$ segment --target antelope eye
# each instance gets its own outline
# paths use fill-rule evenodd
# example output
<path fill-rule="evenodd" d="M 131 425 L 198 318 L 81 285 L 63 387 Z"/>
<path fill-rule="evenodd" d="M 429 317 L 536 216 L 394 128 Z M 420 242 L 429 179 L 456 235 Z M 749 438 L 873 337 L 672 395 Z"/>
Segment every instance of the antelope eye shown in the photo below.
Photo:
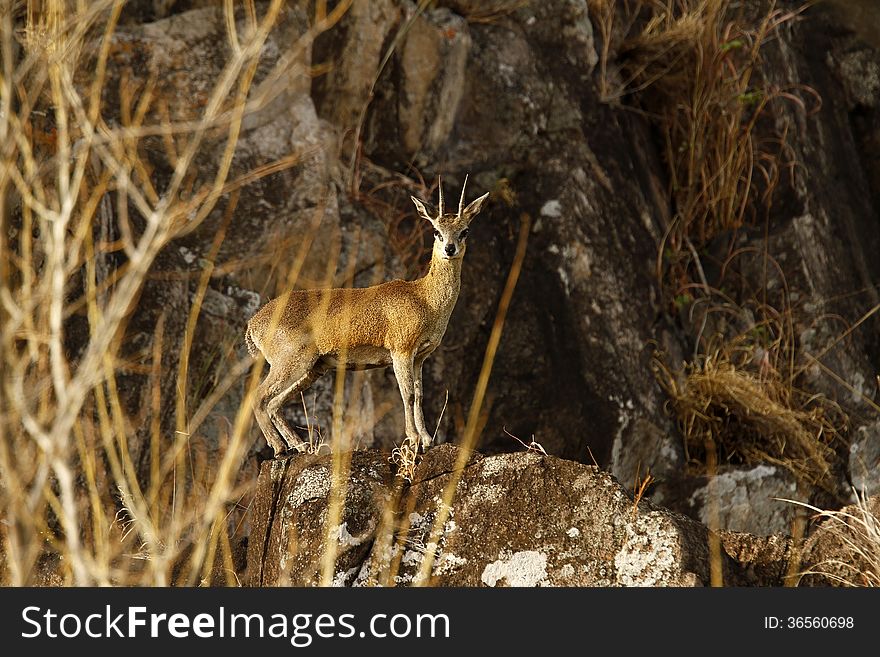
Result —
<path fill-rule="evenodd" d="M 434 234 L 435 239 L 441 239 L 441 235 L 439 231 L 435 230 L 434 230 L 433 234 Z"/>
<path fill-rule="evenodd" d="M 460 234 L 460 239 L 464 240 L 465 239 L 466 239 L 469 233 L 469 229 L 464 229 Z"/>

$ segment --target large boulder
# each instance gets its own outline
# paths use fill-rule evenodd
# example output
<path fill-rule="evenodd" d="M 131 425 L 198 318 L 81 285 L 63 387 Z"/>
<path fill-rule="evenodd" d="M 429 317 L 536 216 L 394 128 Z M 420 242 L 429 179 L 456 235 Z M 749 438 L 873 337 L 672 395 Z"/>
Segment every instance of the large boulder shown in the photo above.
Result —
<path fill-rule="evenodd" d="M 710 584 L 711 563 L 709 533 L 705 526 L 684 516 L 635 498 L 610 475 L 599 468 L 529 452 L 484 457 L 474 453 L 464 468 L 455 470 L 460 451 L 450 445 L 431 450 L 419 465 L 412 484 L 400 495 L 391 483 L 387 461 L 374 452 L 354 452 L 343 513 L 330 534 L 338 554 L 331 582 L 338 585 L 527 586 L 702 586 Z M 298 456 L 283 460 L 263 462 L 254 510 L 254 527 L 249 545 L 247 581 L 252 585 L 308 585 L 317 583 L 327 532 L 332 457 Z M 780 584 L 789 555 L 790 541 L 783 537 L 760 538 L 744 534 L 726 534 L 719 542 L 718 562 L 726 584 Z M 421 571 L 432 545 L 436 548 L 427 579 Z M 447 488 L 456 486 L 449 506 L 445 508 Z M 441 529 L 435 525 L 442 509 L 447 508 Z"/>
<path fill-rule="evenodd" d="M 427 584 L 445 586 L 619 586 L 700 585 L 708 581 L 706 531 L 696 523 L 643 502 L 638 506 L 613 477 L 597 468 L 529 452 L 481 458 L 461 472 L 447 472 L 416 480 L 409 490 L 399 532 L 406 531 L 409 539 L 388 555 L 372 553 L 357 581 L 367 582 L 387 569 L 400 555 L 400 566 L 393 580 L 398 584 Z M 431 542 L 435 520 L 444 503 L 444 492 L 458 479 L 444 529 L 436 539 L 439 546 L 429 582 L 418 580 L 426 545 Z"/>

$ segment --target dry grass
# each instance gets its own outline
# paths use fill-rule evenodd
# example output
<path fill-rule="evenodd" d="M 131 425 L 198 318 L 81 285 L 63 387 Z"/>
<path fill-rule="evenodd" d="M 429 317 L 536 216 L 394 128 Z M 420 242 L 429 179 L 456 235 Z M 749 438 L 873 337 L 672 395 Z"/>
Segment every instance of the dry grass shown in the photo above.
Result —
<path fill-rule="evenodd" d="M 674 373 L 658 358 L 655 362 L 658 379 L 670 397 L 672 410 L 684 436 L 688 457 L 704 463 L 707 453 L 717 450 L 724 461 L 752 464 L 772 463 L 787 469 L 800 481 L 816 485 L 828 485 L 834 454 L 831 444 L 845 425 L 845 417 L 836 405 L 818 395 L 809 395 L 797 389 L 771 365 L 767 351 L 759 352 L 756 347 L 742 339 L 733 342 L 718 340 L 708 353 Z"/>
<path fill-rule="evenodd" d="M 411 439 L 407 438 L 401 445 L 393 449 L 389 460 L 397 467 L 396 475 L 408 483 L 412 483 L 415 475 L 415 470 L 419 460 L 419 448 L 417 443 Z"/>
<path fill-rule="evenodd" d="M 171 343 L 159 318 L 151 348 L 126 356 L 126 327 L 156 258 L 173 240 L 196 229 L 218 205 L 231 217 L 237 192 L 248 183 L 298 163 L 304 154 L 298 152 L 233 179 L 229 175 L 243 119 L 272 101 L 273 84 L 251 90 L 264 45 L 284 2 L 272 0 L 258 11 L 252 1 L 238 6 L 249 29 L 240 34 L 232 14 L 234 3 L 224 3 L 231 54 L 196 116 L 174 123 L 152 80 L 136 87 L 124 79 L 120 84 L 120 117 L 105 117 L 102 99 L 114 33 L 123 3 L 107 0 L 87 3 L 50 0 L 23 4 L 24 12 L 0 11 L 0 161 L 0 434 L 0 508 L 3 512 L 1 582 L 18 586 L 40 581 L 36 565 L 56 556 L 64 584 L 195 584 L 211 581 L 236 585 L 232 542 L 240 533 L 245 491 L 236 482 L 250 439 L 250 402 L 261 368 L 244 377 L 251 362 L 230 359 L 231 348 L 218 358 L 226 376 L 206 382 L 189 367 L 193 333 L 223 235 L 222 227 L 200 273 L 183 346 Z M 245 399 L 221 435 L 219 450 L 209 450 L 201 431 L 203 422 L 231 386 L 244 383 Z M 299 55 L 318 34 L 336 23 L 348 5 L 344 2 L 316 17 L 312 27 L 268 75 L 272 77 L 305 73 Z M 175 397 L 169 400 L 160 386 L 163 352 L 181 348 Z M 132 411 L 123 399 L 124 375 L 145 375 L 150 382 L 140 410 Z M 148 141 L 162 144 L 171 166 L 165 180 L 157 180 L 145 155 Z M 207 145 L 213 150 L 221 145 L 210 180 L 196 188 L 196 162 Z M 74 353 L 68 327 L 78 317 L 87 328 L 82 349 Z M 163 406 L 175 407 L 176 432 L 167 436 L 158 418 Z M 137 464 L 139 428 L 148 427 L 146 463 Z M 78 74 L 83 65 L 91 67 L 86 84 Z M 110 239 L 110 222 L 120 234 Z"/>
<path fill-rule="evenodd" d="M 765 217 L 783 173 L 794 168 L 787 130 L 770 126 L 775 103 L 785 100 L 807 111 L 806 95 L 814 105 L 819 96 L 810 88 L 784 89 L 771 86 L 762 75 L 762 49 L 777 36 L 779 29 L 797 18 L 810 2 L 793 11 L 778 9 L 774 1 L 760 4 L 741 3 L 730 0 L 626 0 L 617 4 L 606 0 L 594 0 L 589 4 L 603 42 L 600 57 L 600 93 L 607 102 L 618 103 L 625 100 L 648 115 L 662 132 L 674 214 L 658 256 L 658 276 L 673 287 L 696 279 L 694 253 L 719 235 L 730 233 Z"/>
<path fill-rule="evenodd" d="M 836 458 L 833 446 L 847 427 L 847 417 L 837 404 L 819 394 L 810 394 L 795 386 L 800 373 L 795 364 L 800 357 L 793 337 L 791 311 L 780 313 L 768 306 L 758 305 L 755 315 L 729 302 L 725 305 L 707 306 L 701 324 L 701 334 L 708 324 L 728 329 L 702 343 L 699 335 L 693 361 L 672 369 L 661 354 L 654 354 L 655 374 L 670 400 L 669 408 L 683 435 L 686 459 L 692 468 L 711 479 L 717 475 L 722 464 L 774 464 L 790 472 L 797 480 L 799 493 L 807 497 L 816 486 L 835 494 L 836 484 L 833 468 Z M 723 528 L 718 497 L 711 495 L 707 504 L 711 585 L 723 586 L 720 536 L 717 532 Z M 792 524 L 792 537 L 798 542 L 803 535 L 804 519 L 796 514 Z M 796 583 L 797 560 L 793 559 L 786 580 L 788 586 Z M 713 313 L 734 315 L 734 322 L 716 322 Z M 730 327 L 737 324 L 749 326 L 738 334 Z"/>
<path fill-rule="evenodd" d="M 523 440 L 509 432 L 506 428 L 503 428 L 503 432 L 517 442 L 528 451 L 534 452 L 544 456 L 549 456 L 543 445 L 542 445 L 536 441 L 534 434 L 532 435 L 529 443 L 527 443 Z"/>
<path fill-rule="evenodd" d="M 799 575 L 813 575 L 839 585 L 858 587 L 880 587 L 880 520 L 876 513 L 876 505 L 872 506 L 866 496 L 855 491 L 856 503 L 852 506 L 839 511 L 822 510 L 816 507 L 793 500 L 784 500 L 813 511 L 822 522 L 819 530 L 826 534 L 826 542 L 830 538 L 837 546 L 836 555 L 813 565 Z"/>
<path fill-rule="evenodd" d="M 329 449 L 329 442 L 315 416 L 314 412 L 310 413 L 306 401 L 304 393 L 301 393 L 301 402 L 306 423 L 306 427 L 297 427 L 306 431 L 306 435 L 305 440 L 307 444 L 305 453 L 318 455 L 327 453 Z M 314 408 L 314 399 L 312 405 Z"/>
<path fill-rule="evenodd" d="M 648 491 L 656 482 L 654 476 L 647 470 L 643 478 L 640 474 L 640 467 L 637 471 L 633 481 L 633 499 L 632 518 L 634 522 L 638 514 L 638 507 L 641 501 L 645 496 Z"/>

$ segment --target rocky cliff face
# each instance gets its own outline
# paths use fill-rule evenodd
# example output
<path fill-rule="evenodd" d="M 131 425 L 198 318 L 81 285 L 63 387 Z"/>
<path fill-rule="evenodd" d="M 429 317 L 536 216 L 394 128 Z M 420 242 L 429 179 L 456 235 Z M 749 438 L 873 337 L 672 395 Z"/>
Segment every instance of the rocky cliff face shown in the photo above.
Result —
<path fill-rule="evenodd" d="M 204 372 L 196 398 L 217 384 L 243 349 L 242 330 L 250 314 L 279 290 L 307 234 L 312 236 L 298 286 L 324 285 L 329 261 L 334 285 L 351 270 L 356 285 L 419 274 L 428 254 L 426 227 L 416 224 L 408 199 L 442 174 L 452 197 L 469 171 L 471 193 L 493 192 L 488 206 L 474 224 L 458 302 L 442 346 L 425 365 L 426 415 L 432 426 L 450 394 L 439 428 L 440 443 L 459 440 L 523 212 L 533 219 L 527 254 L 490 382 L 480 448 L 490 455 L 519 448 L 507 434 L 536 439 L 555 459 L 520 454 L 479 459 L 467 468 L 434 577 L 441 583 L 695 584 L 708 582 L 705 526 L 709 488 L 701 473 L 688 470 L 682 439 L 651 369 L 651 353 L 658 344 L 675 364 L 691 356 L 699 327 L 681 320 L 656 274 L 658 254 L 672 215 L 668 174 L 655 125 L 638 110 L 604 101 L 598 90 L 598 65 L 604 45 L 588 0 L 520 3 L 442 0 L 421 11 L 409 0 L 356 0 L 342 22 L 297 55 L 318 74 L 266 80 L 265 73 L 309 27 L 308 3 L 289 2 L 269 38 L 255 84 L 283 85 L 270 104 L 247 118 L 234 156 L 231 177 L 294 154 L 297 165 L 241 188 L 234 206 L 223 202 L 199 229 L 176 241 L 158 260 L 128 328 L 127 350 L 149 353 L 159 318 L 164 318 L 163 390 L 173 399 L 178 355 L 201 264 L 221 226 L 228 225 L 196 330 L 191 370 Z M 851 419 L 836 445 L 834 484 L 821 500 L 841 504 L 850 483 L 877 492 L 880 425 L 875 409 L 878 318 L 859 319 L 879 302 L 880 200 L 880 71 L 876 47 L 847 3 L 827 3 L 782 26 L 763 57 L 768 84 L 783 90 L 814 90 L 821 103 L 783 105 L 771 117 L 788 135 L 794 169 L 772 207 L 769 223 L 733 237 L 722 249 L 773 253 L 772 272 L 756 260 L 738 269 L 740 288 L 787 291 L 805 373 L 797 383 L 838 400 Z M 171 116 L 184 120 L 203 99 L 207 81 L 217 77 L 229 47 L 223 14 L 212 2 L 130 3 L 112 47 L 106 113 L 121 112 L 121 79 L 141 90 L 152 76 Z M 318 575 L 311 548 L 322 537 L 308 534 L 326 487 L 327 463 L 301 460 L 262 465 L 256 525 L 251 541 L 253 583 L 313 582 Z M 384 500 L 393 494 L 388 467 L 379 456 L 357 454 L 349 493 L 361 501 L 342 532 L 334 577 L 351 584 L 397 558 L 399 581 L 412 581 L 420 564 L 418 549 L 379 555 L 364 537 L 378 526 Z M 788 532 L 794 508 L 771 498 L 814 495 L 777 464 L 732 462 L 720 464 L 720 527 L 759 534 Z M 346 422 L 361 447 L 388 450 L 402 440 L 404 420 L 391 370 L 348 376 Z M 435 512 L 435 501 L 451 473 L 442 468 L 417 480 L 406 497 L 414 546 Z M 226 395 L 197 439 L 210 448 L 223 438 L 224 418 L 241 404 L 243 383 Z M 631 489 L 638 472 L 655 476 L 654 499 L 694 519 L 641 503 L 636 508 L 607 472 Z M 306 397 L 309 415 L 329 432 L 333 384 L 327 376 Z M 146 153 L 155 176 L 170 176 L 169 155 L 159 139 Z M 198 180 L 209 180 L 221 159 L 223 142 L 200 154 Z M 143 400 L 147 376 L 132 374 L 122 383 L 132 410 Z M 295 530 L 300 551 L 284 563 L 268 556 L 288 544 Z M 728 554 L 723 565 L 732 581 L 741 581 L 748 568 Z M 162 409 L 163 425 L 174 426 L 173 405 Z M 291 408 L 294 424 L 306 425 L 303 409 Z M 876 21 L 878 9 L 862 2 L 859 10 Z M 241 477 L 256 477 L 256 459 L 251 458 Z M 254 426 L 254 454 L 264 440 Z M 445 456 L 428 457 L 423 472 Z"/>

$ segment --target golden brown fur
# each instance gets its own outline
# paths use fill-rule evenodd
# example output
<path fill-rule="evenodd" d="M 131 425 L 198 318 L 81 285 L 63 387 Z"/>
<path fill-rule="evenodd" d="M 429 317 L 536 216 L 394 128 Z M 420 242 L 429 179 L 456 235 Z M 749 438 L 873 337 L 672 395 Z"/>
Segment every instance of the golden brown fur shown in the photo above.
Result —
<path fill-rule="evenodd" d="M 428 275 L 414 281 L 395 280 L 367 288 L 344 288 L 292 291 L 286 299 L 282 296 L 267 303 L 249 321 L 245 336 L 249 351 L 254 355 L 261 351 L 271 369 L 258 389 L 254 412 L 261 429 L 277 455 L 291 447 L 302 449 L 304 444 L 287 425 L 279 410 L 287 400 L 306 388 L 325 372 L 340 365 L 348 369 L 365 369 L 392 365 L 399 384 L 405 410 L 407 437 L 420 442 L 426 447 L 429 440 L 421 410 L 421 367 L 425 358 L 440 344 L 459 293 L 461 266 L 468 224 L 479 211 L 488 193 L 454 215 L 429 216 L 420 200 L 413 199 L 421 215 L 434 225 L 436 238 Z"/>

